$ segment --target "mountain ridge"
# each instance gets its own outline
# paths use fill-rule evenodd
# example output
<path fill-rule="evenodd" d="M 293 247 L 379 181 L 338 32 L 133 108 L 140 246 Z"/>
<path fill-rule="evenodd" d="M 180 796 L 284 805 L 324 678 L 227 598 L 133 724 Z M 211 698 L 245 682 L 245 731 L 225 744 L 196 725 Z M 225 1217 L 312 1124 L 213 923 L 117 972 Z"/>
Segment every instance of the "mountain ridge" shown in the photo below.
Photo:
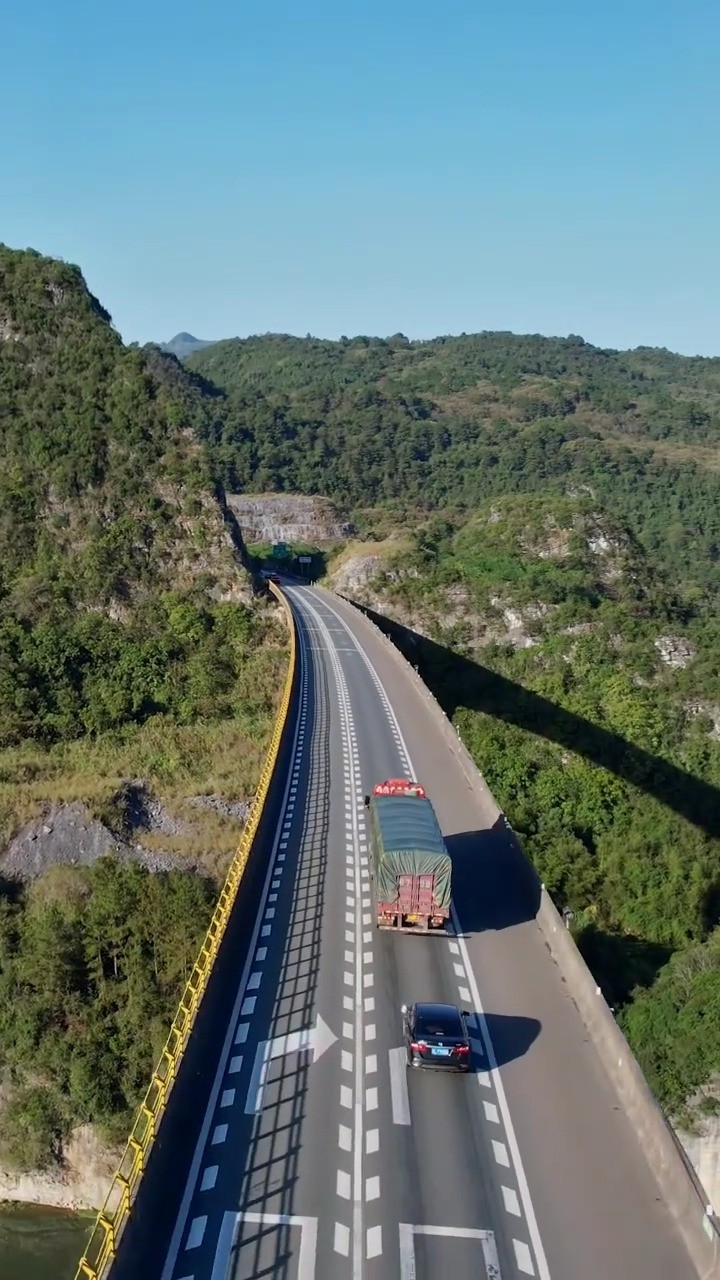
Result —
<path fill-rule="evenodd" d="M 161 350 L 174 355 L 181 360 L 194 353 L 213 345 L 215 340 L 207 340 L 199 339 L 185 331 L 180 331 L 168 342 L 158 344 Z"/>

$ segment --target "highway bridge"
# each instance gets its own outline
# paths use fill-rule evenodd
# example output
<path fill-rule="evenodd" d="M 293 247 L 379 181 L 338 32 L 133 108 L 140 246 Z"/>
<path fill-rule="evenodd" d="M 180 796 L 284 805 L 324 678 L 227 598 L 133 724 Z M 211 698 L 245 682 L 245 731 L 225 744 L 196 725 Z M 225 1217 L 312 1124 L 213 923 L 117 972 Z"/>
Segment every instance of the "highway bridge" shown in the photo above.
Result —
<path fill-rule="evenodd" d="M 288 746 L 267 808 L 259 868 L 230 927 L 218 978 L 205 1000 L 145 1178 L 111 1273 L 114 1280 L 407 1280 L 458 1274 L 484 1280 L 690 1280 L 698 1274 L 660 1197 L 655 1179 L 536 922 L 537 890 L 497 809 L 471 789 L 413 675 L 359 611 L 320 588 L 286 587 L 296 622 L 298 671 Z M 407 775 L 428 788 L 454 861 L 454 927 L 448 936 L 417 937 L 376 931 L 371 907 L 364 795 L 381 778 Z M 406 1071 L 401 1053 L 401 1004 L 417 1000 L 446 1001 L 471 1011 L 475 1061 L 469 1076 Z"/>

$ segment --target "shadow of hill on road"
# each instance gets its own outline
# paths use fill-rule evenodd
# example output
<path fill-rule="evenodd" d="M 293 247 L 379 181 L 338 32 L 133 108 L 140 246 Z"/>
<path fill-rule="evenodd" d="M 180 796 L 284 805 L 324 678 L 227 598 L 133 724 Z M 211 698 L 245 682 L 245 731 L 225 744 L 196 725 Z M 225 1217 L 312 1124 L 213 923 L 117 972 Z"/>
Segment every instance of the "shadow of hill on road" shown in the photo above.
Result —
<path fill-rule="evenodd" d="M 613 731 L 593 723 L 519 684 L 368 608 L 350 601 L 386 634 L 413 665 L 451 720 L 459 707 L 482 712 L 563 746 L 611 772 L 651 796 L 712 837 L 720 836 L 720 791 L 709 783 L 695 777 L 679 767 L 640 748 Z"/>

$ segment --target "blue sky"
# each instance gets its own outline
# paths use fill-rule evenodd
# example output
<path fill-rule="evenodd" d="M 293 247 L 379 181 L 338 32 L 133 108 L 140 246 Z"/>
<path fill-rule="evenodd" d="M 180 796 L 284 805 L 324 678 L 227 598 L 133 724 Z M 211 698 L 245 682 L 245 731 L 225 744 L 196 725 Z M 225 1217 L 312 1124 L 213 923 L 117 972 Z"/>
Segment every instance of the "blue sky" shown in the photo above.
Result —
<path fill-rule="evenodd" d="M 274 330 L 324 336 L 405 333 L 411 337 L 488 329 L 580 335 L 606 346 L 663 345 L 686 353 L 720 354 L 720 7 L 715 0 L 610 0 L 590 7 L 575 0 L 444 0 L 304 0 L 127 1 L 111 6 L 92 0 L 26 0 L 5 8 L 0 33 L 0 240 L 78 262 L 126 341 L 164 340 L 182 328 L 208 339 Z"/>

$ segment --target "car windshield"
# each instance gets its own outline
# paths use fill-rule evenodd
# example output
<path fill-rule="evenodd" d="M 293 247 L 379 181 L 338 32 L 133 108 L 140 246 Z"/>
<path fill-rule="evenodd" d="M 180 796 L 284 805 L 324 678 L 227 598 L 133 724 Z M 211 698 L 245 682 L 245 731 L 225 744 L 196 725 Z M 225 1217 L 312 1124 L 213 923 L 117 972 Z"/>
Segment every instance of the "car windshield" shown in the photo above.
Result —
<path fill-rule="evenodd" d="M 458 1013 L 452 1009 L 447 1011 L 418 1011 L 416 1016 L 415 1029 L 416 1034 L 428 1036 L 454 1036 L 459 1037 L 463 1035 L 462 1027 Z"/>

